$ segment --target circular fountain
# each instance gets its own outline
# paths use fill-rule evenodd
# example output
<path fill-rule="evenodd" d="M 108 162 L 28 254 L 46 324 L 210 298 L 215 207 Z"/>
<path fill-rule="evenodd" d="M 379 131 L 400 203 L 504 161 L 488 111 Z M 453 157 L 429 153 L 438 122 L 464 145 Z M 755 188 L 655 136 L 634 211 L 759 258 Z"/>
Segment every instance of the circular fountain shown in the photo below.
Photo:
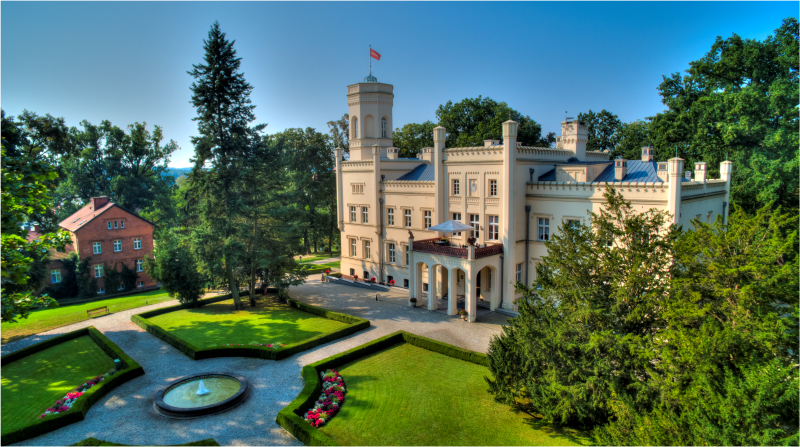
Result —
<path fill-rule="evenodd" d="M 158 391 L 155 402 L 155 408 L 158 413 L 165 416 L 175 418 L 191 418 L 218 413 L 229 409 L 243 402 L 247 398 L 248 382 L 244 377 L 225 373 L 206 373 L 184 377 L 174 381 L 164 388 Z"/>

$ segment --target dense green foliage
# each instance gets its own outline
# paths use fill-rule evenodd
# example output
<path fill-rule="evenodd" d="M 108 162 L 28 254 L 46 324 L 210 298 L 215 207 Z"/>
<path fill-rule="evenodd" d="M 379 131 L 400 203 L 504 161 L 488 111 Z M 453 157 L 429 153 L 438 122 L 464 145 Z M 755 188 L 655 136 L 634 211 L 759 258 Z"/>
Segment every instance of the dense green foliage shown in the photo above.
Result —
<path fill-rule="evenodd" d="M 694 221 L 694 230 L 681 234 L 674 226 L 665 232 L 664 212 L 636 212 L 611 188 L 606 189 L 606 208 L 591 217 L 590 226 L 562 226 L 547 244 L 549 254 L 537 268 L 536 290 L 524 288 L 518 318 L 512 319 L 502 335 L 492 341 L 489 352 L 494 380 L 488 381 L 497 399 L 541 414 L 547 422 L 594 427 L 601 444 L 782 444 L 796 442 L 798 421 L 797 236 L 791 216 L 765 206 L 754 217 L 737 210 L 725 226 L 720 218 L 712 225 Z"/>
<path fill-rule="evenodd" d="M 167 292 L 170 297 L 176 297 L 181 303 L 193 306 L 202 294 L 202 277 L 199 273 L 194 255 L 188 246 L 182 244 L 174 230 L 166 229 L 160 232 L 157 244 L 153 252 L 153 257 L 146 257 L 143 265 L 148 276 L 161 285 L 163 290 Z"/>
<path fill-rule="evenodd" d="M 589 136 L 586 146 L 586 151 L 602 151 L 607 150 L 611 151 L 615 149 L 619 143 L 620 138 L 619 131 L 622 124 L 618 117 L 614 114 L 604 109 L 596 114 L 591 109 L 586 113 L 580 113 L 578 116 L 578 121 L 586 123 Z"/>
<path fill-rule="evenodd" d="M 418 158 L 422 148 L 433 147 L 433 130 L 437 125 L 429 120 L 420 124 L 414 123 L 405 124 L 402 128 L 395 129 L 392 134 L 394 146 L 399 148 L 398 156 L 402 158 Z"/>

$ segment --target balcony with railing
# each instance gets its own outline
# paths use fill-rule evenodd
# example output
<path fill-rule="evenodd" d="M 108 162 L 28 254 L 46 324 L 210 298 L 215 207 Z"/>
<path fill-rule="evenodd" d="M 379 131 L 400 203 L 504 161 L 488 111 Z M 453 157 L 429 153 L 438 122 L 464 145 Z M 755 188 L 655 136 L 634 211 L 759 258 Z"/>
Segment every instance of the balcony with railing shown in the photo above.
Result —
<path fill-rule="evenodd" d="M 465 259 L 469 259 L 469 249 L 467 245 L 452 244 L 449 240 L 440 238 L 434 238 L 414 241 L 412 245 L 412 250 L 416 252 L 435 254 Z M 496 244 L 477 246 L 476 244 L 474 258 L 476 259 L 503 253 L 503 244 Z"/>

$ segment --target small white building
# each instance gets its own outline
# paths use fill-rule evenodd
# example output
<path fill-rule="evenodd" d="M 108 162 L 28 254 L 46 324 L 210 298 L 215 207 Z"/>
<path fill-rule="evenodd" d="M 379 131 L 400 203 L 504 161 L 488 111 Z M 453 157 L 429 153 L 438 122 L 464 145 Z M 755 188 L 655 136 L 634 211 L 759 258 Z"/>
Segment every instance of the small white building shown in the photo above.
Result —
<path fill-rule="evenodd" d="M 517 122 L 503 122 L 503 140 L 488 140 L 480 147 L 445 148 L 445 127 L 434 128 L 434 147 L 422 149 L 417 158 L 398 158 L 398 149 L 392 146 L 392 125 L 393 87 L 370 76 L 363 82 L 347 86 L 350 127 L 350 159 L 344 161 L 342 148 L 336 150 L 338 218 L 342 247 L 342 275 L 396 285 L 409 289 L 409 296 L 432 311 L 444 306 L 450 316 L 465 308 L 471 321 L 475 320 L 478 307 L 516 311 L 516 281 L 531 285 L 535 280 L 535 267 L 547 253 L 545 242 L 561 223 L 585 222 L 590 211 L 597 212 L 604 202 L 603 191 L 611 184 L 637 209 L 656 208 L 670 212 L 674 222 L 689 229 L 692 217 L 711 222 L 720 214 L 727 218 L 732 164 L 729 160 L 721 164 L 721 179 L 707 179 L 705 163 L 696 163 L 694 173 L 684 171 L 684 162 L 680 157 L 661 162 L 653 161 L 653 147 L 643 147 L 641 160 L 610 160 L 608 152 L 586 151 L 587 126 L 575 120 L 562 121 L 556 148 L 527 146 L 517 140 Z M 455 219 L 476 229 L 454 235 L 447 246 L 435 242 L 443 235 L 427 228 Z M 475 246 L 468 245 L 468 237 L 476 237 Z"/>

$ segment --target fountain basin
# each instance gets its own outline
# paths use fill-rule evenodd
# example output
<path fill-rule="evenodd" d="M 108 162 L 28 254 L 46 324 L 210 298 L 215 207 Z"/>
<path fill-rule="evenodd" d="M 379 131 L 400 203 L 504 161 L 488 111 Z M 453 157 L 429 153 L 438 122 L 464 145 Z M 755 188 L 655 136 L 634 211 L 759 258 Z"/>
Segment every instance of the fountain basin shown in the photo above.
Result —
<path fill-rule="evenodd" d="M 218 413 L 234 407 L 244 401 L 248 395 L 248 382 L 243 376 L 226 373 L 204 373 L 195 375 L 183 377 L 172 382 L 167 386 L 157 392 L 154 406 L 157 412 L 164 416 L 175 418 L 191 418 Z M 208 392 L 204 394 L 197 394 L 201 379 Z"/>

